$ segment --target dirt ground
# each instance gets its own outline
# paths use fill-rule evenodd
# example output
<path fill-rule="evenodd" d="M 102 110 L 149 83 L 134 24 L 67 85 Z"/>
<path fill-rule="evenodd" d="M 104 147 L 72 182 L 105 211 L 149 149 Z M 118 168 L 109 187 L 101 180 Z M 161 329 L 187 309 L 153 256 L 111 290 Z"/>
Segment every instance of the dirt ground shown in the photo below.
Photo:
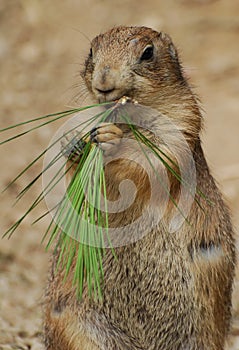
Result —
<path fill-rule="evenodd" d="M 239 161 L 238 154 L 239 140 L 238 136 L 239 126 L 238 112 L 239 108 L 239 55 L 238 46 L 239 24 L 239 2 L 235 0 L 170 0 L 164 1 L 148 0 L 144 2 L 124 0 L 111 1 L 107 0 L 50 0 L 0 0 L 0 108 L 1 128 L 25 120 L 51 112 L 60 111 L 74 103 L 85 104 L 84 96 L 77 76 L 89 48 L 89 39 L 112 26 L 121 24 L 134 25 L 145 25 L 168 32 L 179 47 L 184 65 L 203 103 L 205 114 L 205 130 L 203 134 L 203 144 L 208 161 L 214 174 L 232 209 L 235 228 L 239 228 Z M 48 264 L 48 256 L 40 242 L 50 218 L 45 218 L 41 223 L 31 226 L 32 220 L 44 210 L 44 206 L 26 220 L 10 240 L 4 239 L 0 241 L 0 349 L 42 349 L 41 340 L 41 300 L 47 276 Z M 1 146 L 1 189 L 16 175 L 47 145 L 57 126 L 51 126 Z M 1 196 L 0 208 L 1 216 L 1 234 L 16 221 L 39 192 L 41 186 L 40 182 L 29 195 L 14 207 L 12 205 L 17 194 L 42 168 L 38 165 Z M 239 276 L 235 283 L 233 299 L 233 325 L 227 349 L 239 350 Z"/>

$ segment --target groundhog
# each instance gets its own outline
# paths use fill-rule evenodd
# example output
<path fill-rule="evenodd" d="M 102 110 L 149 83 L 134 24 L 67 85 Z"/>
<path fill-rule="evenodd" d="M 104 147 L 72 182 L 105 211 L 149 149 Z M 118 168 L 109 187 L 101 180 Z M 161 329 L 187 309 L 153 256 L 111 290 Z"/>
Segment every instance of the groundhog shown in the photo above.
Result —
<path fill-rule="evenodd" d="M 201 145 L 200 134 L 202 127 L 202 118 L 199 101 L 183 71 L 176 48 L 167 34 L 144 27 L 133 27 L 118 26 L 94 38 L 81 75 L 93 101 L 100 102 L 118 101 L 124 96 L 136 101 L 141 105 L 151 107 L 172 121 L 185 139 L 192 154 L 195 166 L 197 186 L 201 193 L 193 201 L 186 220 L 175 231 L 169 230 L 168 224 L 175 210 L 175 205 L 169 202 L 163 216 L 155 226 L 144 227 L 147 232 L 140 239 L 125 245 L 115 248 L 117 259 L 113 257 L 111 250 L 107 250 L 103 259 L 104 279 L 102 301 L 88 298 L 87 292 L 83 292 L 83 299 L 78 299 L 72 281 L 72 272 L 63 283 L 64 271 L 55 268 L 57 253 L 53 254 L 51 271 L 44 303 L 44 323 L 45 345 L 47 350 L 116 350 L 120 349 L 163 350 L 223 350 L 226 337 L 230 327 L 231 309 L 231 297 L 234 274 L 235 258 L 235 248 L 233 231 L 229 211 L 208 168 Z M 119 183 L 125 179 L 134 181 L 138 190 L 135 202 L 124 214 L 114 213 L 111 219 L 112 227 L 125 226 L 125 223 L 133 222 L 149 201 L 149 179 L 140 166 L 144 157 L 139 151 L 128 149 L 124 151 L 121 141 L 126 132 L 129 137 L 130 131 L 120 124 L 104 123 L 94 128 L 90 140 L 109 153 L 117 153 L 122 148 L 122 154 L 127 156 L 108 162 L 106 172 L 108 193 L 113 199 L 117 198 Z M 169 174 L 170 191 L 177 199 L 180 192 L 180 182 L 174 176 Z M 165 154 L 173 157 L 165 141 L 154 135 L 153 142 L 164 149 Z M 150 205 L 150 212 L 157 215 L 160 198 L 156 198 Z M 129 153 L 137 152 L 137 164 L 129 159 Z M 153 127 L 160 133 L 160 127 L 155 123 Z M 136 233 L 128 231 L 127 235 L 132 236 Z M 158 192 L 154 185 L 153 191 Z"/>

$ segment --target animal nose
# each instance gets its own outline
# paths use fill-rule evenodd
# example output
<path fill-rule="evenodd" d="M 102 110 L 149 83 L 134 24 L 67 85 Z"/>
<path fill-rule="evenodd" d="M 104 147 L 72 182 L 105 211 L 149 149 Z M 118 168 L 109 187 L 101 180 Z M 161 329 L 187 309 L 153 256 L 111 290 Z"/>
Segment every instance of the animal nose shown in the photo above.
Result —
<path fill-rule="evenodd" d="M 102 95 L 106 96 L 111 94 L 116 88 L 117 75 L 118 73 L 113 69 L 109 66 L 104 66 L 104 67 L 100 69 L 96 69 L 93 78 L 92 85 L 95 90 L 96 91 Z"/>

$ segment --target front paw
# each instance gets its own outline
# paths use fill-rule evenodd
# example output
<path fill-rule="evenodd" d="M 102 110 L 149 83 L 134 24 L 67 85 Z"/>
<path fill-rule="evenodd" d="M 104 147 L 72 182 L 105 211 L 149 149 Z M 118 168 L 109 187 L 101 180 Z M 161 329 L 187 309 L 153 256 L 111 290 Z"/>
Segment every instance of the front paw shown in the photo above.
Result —
<path fill-rule="evenodd" d="M 120 143 L 123 136 L 123 133 L 121 129 L 115 125 L 111 123 L 101 123 L 96 127 L 91 130 L 90 136 L 91 142 L 96 143 L 103 151 L 105 156 L 108 156 L 113 154 L 117 149 Z"/>
<path fill-rule="evenodd" d="M 64 156 L 68 159 L 74 161 L 78 160 L 82 154 L 83 151 L 86 144 L 86 140 L 85 142 L 81 137 L 80 133 L 78 131 L 74 130 L 73 132 L 67 133 L 61 141 L 61 151 Z"/>

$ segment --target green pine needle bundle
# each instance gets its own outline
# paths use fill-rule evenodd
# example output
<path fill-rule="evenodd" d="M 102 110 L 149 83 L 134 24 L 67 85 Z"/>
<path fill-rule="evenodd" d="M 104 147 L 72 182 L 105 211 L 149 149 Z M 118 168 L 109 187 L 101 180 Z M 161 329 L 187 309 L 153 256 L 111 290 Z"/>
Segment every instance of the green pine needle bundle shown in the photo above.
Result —
<path fill-rule="evenodd" d="M 78 296 L 82 297 L 83 290 L 87 287 L 89 298 L 102 299 L 102 288 L 104 281 L 103 260 L 106 246 L 110 248 L 117 261 L 117 257 L 112 246 L 108 232 L 109 227 L 107 202 L 106 183 L 104 168 L 104 154 L 100 147 L 91 142 L 85 142 L 83 149 L 77 150 L 78 140 L 71 140 L 58 151 L 42 170 L 17 196 L 18 201 L 32 188 L 33 184 L 46 174 L 48 170 L 60 160 L 64 159 L 64 162 L 21 218 L 8 229 L 4 236 L 10 237 L 30 212 L 44 200 L 45 196 L 51 193 L 68 172 L 74 169 L 74 173 L 61 200 L 55 206 L 48 211 L 53 212 L 51 221 L 43 239 L 46 243 L 47 249 L 54 246 L 58 253 L 58 259 L 57 268 L 64 269 L 66 279 L 73 265 L 74 269 L 73 283 L 76 287 Z M 134 122 L 135 117 L 140 111 L 140 104 L 136 107 L 134 103 L 128 102 L 129 108 L 125 105 L 125 103 L 118 103 L 88 106 L 83 108 L 69 110 L 29 120 L 0 130 L 3 133 L 19 126 L 33 125 L 25 131 L 3 140 L 1 144 L 14 140 L 44 126 L 77 113 L 78 123 L 64 134 L 60 136 L 44 150 L 19 174 L 12 180 L 8 187 L 15 182 L 31 167 L 44 157 L 54 145 L 71 136 L 71 132 L 77 129 L 84 133 L 82 140 L 90 139 L 88 129 L 102 122 L 118 122 L 121 118 L 121 123 L 127 124 L 153 172 L 159 177 L 157 170 L 151 161 L 150 154 L 151 152 L 177 180 L 191 190 L 191 184 L 186 183 L 180 174 L 174 162 L 137 127 Z M 176 201 L 171 195 L 169 190 L 165 187 L 168 196 L 183 217 L 184 214 Z M 69 160 L 69 151 L 71 147 L 76 147 L 77 153 Z M 91 116 L 85 121 L 81 121 L 81 113 L 87 112 Z M 191 197 L 200 205 L 198 199 L 194 198 L 195 194 L 192 190 Z M 34 222 L 40 221 L 48 212 L 37 218 Z M 196 195 L 204 198 L 203 194 L 197 189 Z M 144 113 L 147 108 L 143 107 Z"/>
<path fill-rule="evenodd" d="M 103 152 L 98 148 L 88 143 L 85 148 L 75 172 L 67 189 L 66 195 L 58 207 L 57 212 L 49 227 L 47 233 L 51 232 L 48 240 L 47 249 L 60 237 L 57 244 L 60 250 L 57 269 L 61 264 L 65 271 L 65 279 L 67 276 L 74 259 L 76 256 L 76 261 L 73 282 L 77 288 L 77 293 L 81 298 L 85 281 L 88 287 L 89 297 L 92 297 L 92 292 L 94 292 L 94 298 L 102 298 L 101 286 L 103 282 L 103 273 L 102 260 L 104 253 L 104 245 L 103 236 L 108 227 L 107 216 L 107 211 L 106 188 L 103 163 Z M 101 205 L 101 199 L 102 195 L 105 200 L 104 206 L 105 212 L 102 214 Z"/>

